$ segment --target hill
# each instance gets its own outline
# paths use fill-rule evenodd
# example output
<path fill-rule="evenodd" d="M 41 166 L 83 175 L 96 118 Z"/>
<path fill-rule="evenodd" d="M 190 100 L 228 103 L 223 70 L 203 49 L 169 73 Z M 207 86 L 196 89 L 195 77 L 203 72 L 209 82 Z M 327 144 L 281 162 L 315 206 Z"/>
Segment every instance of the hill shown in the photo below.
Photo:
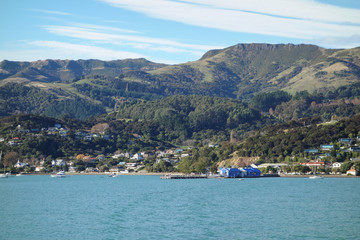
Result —
<path fill-rule="evenodd" d="M 118 110 L 119 105 L 133 99 L 156 100 L 172 95 L 201 95 L 240 99 L 249 101 L 256 95 L 260 93 L 277 91 L 282 90 L 294 95 L 298 92 L 306 91 L 310 94 L 333 92 L 340 87 L 357 83 L 360 79 L 360 48 L 348 49 L 325 49 L 313 45 L 273 44 L 239 44 L 223 49 L 209 51 L 197 61 L 174 65 L 157 64 L 143 59 L 132 59 L 111 61 L 89 60 L 43 60 L 32 62 L 24 62 L 2 61 L 0 65 L 0 91 L 7 94 L 0 96 L 0 101 L 3 106 L 0 110 L 0 115 L 5 116 L 17 113 L 28 113 L 43 114 L 54 117 L 60 117 L 64 115 L 84 119 L 88 117 Z M 33 97 L 35 92 L 43 98 Z M 21 95 L 21 100 L 16 97 Z"/>

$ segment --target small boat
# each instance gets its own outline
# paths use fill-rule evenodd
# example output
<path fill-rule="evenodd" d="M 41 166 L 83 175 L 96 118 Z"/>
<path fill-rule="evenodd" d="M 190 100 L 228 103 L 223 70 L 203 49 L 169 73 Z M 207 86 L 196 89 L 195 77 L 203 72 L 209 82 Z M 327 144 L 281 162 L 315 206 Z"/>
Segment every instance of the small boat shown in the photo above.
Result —
<path fill-rule="evenodd" d="M 24 176 L 24 175 L 21 171 L 21 173 L 16 174 L 16 176 Z"/>
<path fill-rule="evenodd" d="M 117 177 L 117 174 L 115 173 L 113 173 L 108 176 L 109 177 L 114 177 L 112 178 Z"/>
<path fill-rule="evenodd" d="M 8 175 L 6 174 L 0 174 L 0 178 L 8 178 Z"/>
<path fill-rule="evenodd" d="M 316 175 L 309 177 L 309 179 L 323 179 L 323 177 Z"/>
<path fill-rule="evenodd" d="M 66 177 L 65 174 L 65 172 L 64 171 L 60 171 L 55 174 L 52 174 L 51 177 L 56 178 L 62 178 Z"/>

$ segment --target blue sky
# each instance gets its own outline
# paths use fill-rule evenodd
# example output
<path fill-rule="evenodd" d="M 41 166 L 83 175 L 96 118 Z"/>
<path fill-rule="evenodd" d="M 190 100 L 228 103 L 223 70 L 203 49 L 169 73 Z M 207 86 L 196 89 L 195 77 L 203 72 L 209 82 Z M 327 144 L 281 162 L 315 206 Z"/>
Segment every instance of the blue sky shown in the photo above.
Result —
<path fill-rule="evenodd" d="M 206 0 L 64 0 L 60 1 L 50 0 L 2 0 L 0 4 L 0 60 L 34 61 L 44 59 L 93 59 L 110 60 L 142 57 L 152 61 L 172 64 L 198 60 L 207 50 L 223 48 L 240 43 L 303 43 L 314 44 L 328 48 L 350 48 L 360 46 L 360 1 L 350 0 Z"/>

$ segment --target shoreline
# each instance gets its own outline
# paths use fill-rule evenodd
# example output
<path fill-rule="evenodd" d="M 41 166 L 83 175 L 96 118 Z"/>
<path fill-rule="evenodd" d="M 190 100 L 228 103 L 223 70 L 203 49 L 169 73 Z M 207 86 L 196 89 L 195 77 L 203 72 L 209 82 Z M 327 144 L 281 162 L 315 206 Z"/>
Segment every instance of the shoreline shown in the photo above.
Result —
<path fill-rule="evenodd" d="M 162 172 L 164 173 L 158 172 L 133 172 L 131 173 L 117 173 L 118 176 L 159 176 L 170 175 L 197 176 L 201 176 L 199 175 L 192 175 L 176 172 Z M 281 175 L 273 176 L 261 176 L 257 178 L 308 178 L 314 175 L 293 175 L 279 174 Z M 98 172 L 90 173 L 92 172 L 86 173 L 77 173 L 79 172 L 72 173 L 66 172 L 64 173 L 68 176 L 96 175 L 103 176 L 113 174 L 109 172 L 104 172 L 96 173 Z M 324 178 L 359 178 L 360 176 L 344 175 L 317 174 L 320 176 Z M 26 173 L 22 175 L 25 176 L 49 176 L 55 173 Z M 222 178 L 224 177 L 215 176 L 213 177 L 209 176 L 206 178 L 210 179 L 217 178 Z M 12 175 L 15 176 L 16 174 Z"/>

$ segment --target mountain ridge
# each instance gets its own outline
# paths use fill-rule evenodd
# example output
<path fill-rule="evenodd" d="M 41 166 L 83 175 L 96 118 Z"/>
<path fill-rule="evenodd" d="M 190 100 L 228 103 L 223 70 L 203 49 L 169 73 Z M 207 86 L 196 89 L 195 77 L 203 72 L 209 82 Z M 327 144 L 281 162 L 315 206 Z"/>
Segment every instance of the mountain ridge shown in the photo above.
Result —
<path fill-rule="evenodd" d="M 293 94 L 303 91 L 325 93 L 360 81 L 360 47 L 349 49 L 326 49 L 315 45 L 299 44 L 280 44 L 254 43 L 246 44 L 242 43 L 222 49 L 216 49 L 208 51 L 197 61 L 171 65 L 155 63 L 142 58 L 107 61 L 93 59 L 85 60 L 40 60 L 31 62 L 11 61 L 3 60 L 0 64 L 0 88 L 6 89 L 5 85 L 17 83 L 27 87 L 34 87 L 40 89 L 43 96 L 53 95 L 57 103 L 64 107 L 63 101 L 74 101 L 65 105 L 71 105 L 80 99 L 84 100 L 82 106 L 96 106 L 100 104 L 109 112 L 116 108 L 119 102 L 135 99 L 143 99 L 147 100 L 158 99 L 173 95 L 202 95 L 236 99 L 248 101 L 260 93 L 277 91 L 281 90 Z M 37 92 L 20 87 L 16 87 L 19 93 L 24 91 Z M 8 100 L 0 98 L 1 102 L 6 104 Z M 33 109 L 33 106 L 20 108 L 21 109 Z M 17 99 L 14 94 L 11 99 Z"/>

